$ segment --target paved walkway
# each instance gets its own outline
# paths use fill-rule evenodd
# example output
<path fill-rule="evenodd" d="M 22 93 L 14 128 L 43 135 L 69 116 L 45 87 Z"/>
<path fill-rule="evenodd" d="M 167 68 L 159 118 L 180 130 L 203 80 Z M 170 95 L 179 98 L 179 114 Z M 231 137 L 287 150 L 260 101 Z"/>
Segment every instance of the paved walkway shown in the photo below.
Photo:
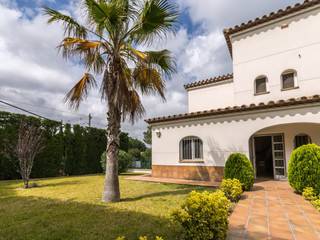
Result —
<path fill-rule="evenodd" d="M 245 193 L 242 200 L 239 201 L 229 219 L 229 228 L 228 239 L 273 239 L 282 240 L 286 239 L 309 240 L 313 240 L 320 239 L 320 215 L 309 202 L 305 201 L 301 196 L 294 193 L 288 183 L 283 181 L 262 181 L 255 184 L 253 191 Z"/>

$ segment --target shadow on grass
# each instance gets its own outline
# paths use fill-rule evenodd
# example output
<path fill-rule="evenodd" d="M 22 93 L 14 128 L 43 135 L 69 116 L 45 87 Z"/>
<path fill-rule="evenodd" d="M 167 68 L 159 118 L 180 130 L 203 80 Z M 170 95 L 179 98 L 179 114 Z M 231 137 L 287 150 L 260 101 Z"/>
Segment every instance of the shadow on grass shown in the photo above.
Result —
<path fill-rule="evenodd" d="M 190 188 L 185 188 L 187 189 L 181 189 L 173 191 L 166 191 L 156 192 L 148 194 L 141 195 L 134 197 L 124 198 L 120 201 L 124 202 L 127 202 L 140 200 L 142 199 L 156 197 L 171 196 L 184 194 L 188 194 L 191 190 Z"/>
<path fill-rule="evenodd" d="M 36 183 L 37 185 L 36 189 L 37 188 L 46 187 L 55 187 L 60 186 L 75 185 L 84 184 L 79 181 L 66 181 L 54 183 L 41 183 L 41 179 L 40 181 L 31 181 L 31 183 Z"/>
<path fill-rule="evenodd" d="M 66 239 L 70 240 L 75 239 L 79 240 L 84 239 L 100 239 L 113 240 L 120 236 L 125 236 L 129 239 L 137 239 L 139 235 L 153 237 L 157 235 L 162 236 L 166 239 L 177 239 L 178 233 L 177 227 L 172 225 L 169 219 L 150 215 L 145 213 L 118 209 L 113 204 L 107 205 L 98 205 L 69 201 L 62 201 L 43 198 L 25 197 L 16 197 L 1 200 L 0 209 L 1 214 L 0 223 L 0 239 L 30 240 L 55 239 Z"/>

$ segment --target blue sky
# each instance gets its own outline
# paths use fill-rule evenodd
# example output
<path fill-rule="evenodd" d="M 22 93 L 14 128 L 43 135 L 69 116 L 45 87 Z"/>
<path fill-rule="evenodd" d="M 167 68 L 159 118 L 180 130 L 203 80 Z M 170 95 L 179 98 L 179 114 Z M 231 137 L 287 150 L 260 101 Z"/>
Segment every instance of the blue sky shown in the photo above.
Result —
<path fill-rule="evenodd" d="M 87 100 L 77 112 L 68 109 L 63 102 L 64 95 L 81 76 L 84 67 L 74 62 L 67 62 L 57 53 L 56 48 L 63 36 L 60 25 L 47 25 L 45 16 L 41 14 L 40 7 L 45 5 L 77 15 L 79 11 L 79 0 L 0 0 L 0 61 L 5 64 L 0 64 L 0 99 L 8 101 L 53 119 L 86 125 L 89 112 L 93 115 L 93 123 L 98 127 L 105 127 L 105 104 L 100 101 L 97 92 L 92 92 Z M 187 112 L 187 95 L 183 88 L 186 83 L 227 73 L 232 72 L 232 64 L 222 32 L 223 28 L 235 25 L 301 1 L 291 0 L 173 0 L 179 5 L 181 13 L 179 30 L 176 36 L 171 36 L 164 42 L 155 44 L 154 48 L 167 48 L 173 52 L 178 64 L 178 71 L 167 84 L 167 102 L 163 103 L 159 98 L 152 96 L 143 97 L 143 102 L 147 111 L 144 118 Z M 142 119 L 134 126 L 127 122 L 123 123 L 123 130 L 128 132 L 137 137 L 141 137 L 146 125 Z M 0 104 L 0 110 L 12 110 Z"/>

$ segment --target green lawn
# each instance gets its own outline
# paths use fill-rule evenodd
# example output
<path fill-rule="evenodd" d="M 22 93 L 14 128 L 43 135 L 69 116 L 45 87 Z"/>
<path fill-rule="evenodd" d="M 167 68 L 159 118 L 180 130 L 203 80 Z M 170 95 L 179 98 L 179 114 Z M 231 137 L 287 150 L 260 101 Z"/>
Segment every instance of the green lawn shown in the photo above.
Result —
<path fill-rule="evenodd" d="M 118 236 L 125 236 L 129 239 L 135 239 L 140 235 L 152 236 L 161 235 L 167 240 L 176 239 L 180 229 L 169 220 L 170 212 L 178 206 L 189 192 L 195 189 L 200 190 L 204 188 L 180 185 L 139 182 L 126 180 L 124 175 L 120 177 L 122 199 L 121 203 L 106 204 L 101 202 L 101 195 L 103 187 L 103 175 L 93 175 L 89 176 L 54 178 L 35 181 L 40 187 L 24 190 L 20 181 L 0 181 L 0 239 L 8 240 L 13 239 L 33 240 L 56 239 L 100 239 L 114 240 Z"/>

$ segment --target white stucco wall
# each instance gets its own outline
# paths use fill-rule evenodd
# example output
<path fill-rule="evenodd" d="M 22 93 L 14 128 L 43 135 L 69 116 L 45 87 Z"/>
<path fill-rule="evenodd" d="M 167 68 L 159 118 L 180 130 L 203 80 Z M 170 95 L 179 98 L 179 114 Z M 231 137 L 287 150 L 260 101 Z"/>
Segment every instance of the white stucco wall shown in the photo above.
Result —
<path fill-rule="evenodd" d="M 233 83 L 222 85 L 202 87 L 188 90 L 188 96 L 189 112 L 213 109 L 246 104 L 265 102 L 304 96 L 311 96 L 320 93 L 320 69 L 319 64 L 320 42 L 320 10 L 319 5 L 310 10 L 275 21 L 257 29 L 251 29 L 231 36 L 233 52 L 233 70 L 234 76 Z M 281 74 L 287 69 L 294 69 L 297 73 L 297 82 L 299 88 L 286 91 L 281 91 Z M 257 77 L 263 75 L 267 76 L 269 94 L 254 96 L 254 82 Z M 285 24 L 289 24 L 286 28 L 282 28 Z"/>
<path fill-rule="evenodd" d="M 317 9 L 280 21 L 264 27 L 241 34 L 232 38 L 233 52 L 234 88 L 235 102 L 242 104 L 265 102 L 272 100 L 287 99 L 294 97 L 305 96 L 311 96 L 320 92 L 320 70 L 318 63 L 320 48 L 320 33 L 319 29 L 320 21 L 320 10 L 318 5 Z M 285 91 L 281 91 L 281 74 L 287 69 L 292 69 L 296 70 L 297 74 L 298 89 Z M 254 80 L 261 75 L 265 75 L 268 79 L 268 88 L 270 93 L 265 95 L 254 96 Z M 287 28 L 281 28 L 284 24 L 288 24 Z"/>
<path fill-rule="evenodd" d="M 233 81 L 231 80 L 226 83 L 218 84 L 197 88 L 198 89 L 188 91 L 188 111 L 193 112 L 219 108 L 231 106 L 235 106 L 234 96 L 234 92 Z"/>
<path fill-rule="evenodd" d="M 303 128 L 304 124 L 309 123 L 320 123 L 320 103 L 307 107 L 280 109 L 276 111 L 261 111 L 249 114 L 244 114 L 236 116 L 232 115 L 217 118 L 209 118 L 201 120 L 197 120 L 177 121 L 172 123 L 152 124 L 152 165 L 178 165 L 176 166 L 191 165 L 224 166 L 226 158 L 233 152 L 244 152 L 249 158 L 249 140 L 252 135 L 265 128 L 281 124 L 302 123 L 294 130 L 298 132 L 304 132 L 310 134 L 313 139 L 319 141 L 320 132 L 310 127 Z M 180 140 L 187 136 L 196 136 L 202 139 L 203 143 L 204 159 L 204 163 L 179 163 L 179 144 Z M 276 129 L 279 133 L 291 131 L 290 129 L 279 127 L 281 129 Z M 157 132 L 161 132 L 161 137 L 157 137 Z M 287 138 L 293 138 L 289 134 Z M 287 149 L 289 155 L 290 148 Z"/>

